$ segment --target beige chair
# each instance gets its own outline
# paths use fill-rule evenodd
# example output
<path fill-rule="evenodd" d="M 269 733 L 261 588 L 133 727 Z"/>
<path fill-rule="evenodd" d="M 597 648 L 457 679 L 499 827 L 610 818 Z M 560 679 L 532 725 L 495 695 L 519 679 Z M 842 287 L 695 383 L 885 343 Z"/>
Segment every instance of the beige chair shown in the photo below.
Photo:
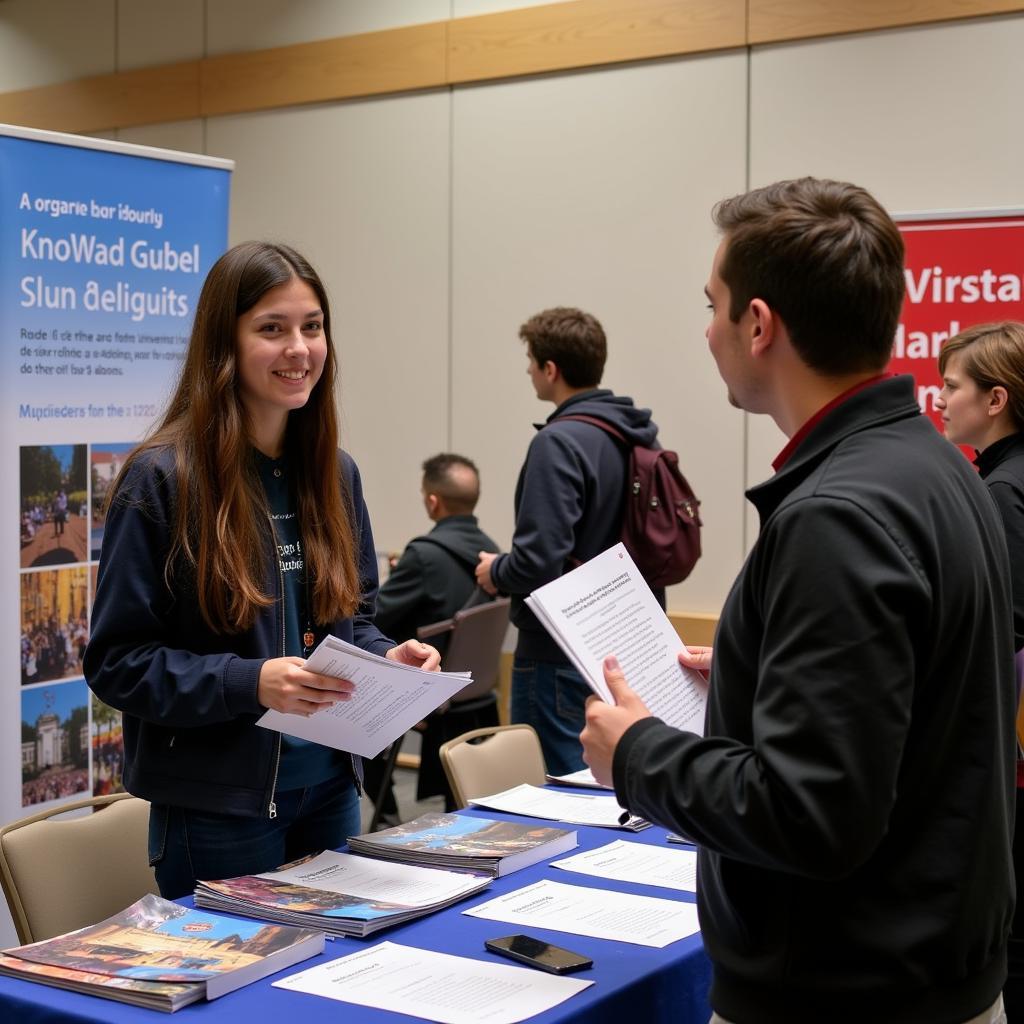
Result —
<path fill-rule="evenodd" d="M 443 744 L 439 751 L 441 762 L 455 796 L 457 806 L 465 807 L 470 799 L 495 793 L 522 784 L 544 785 L 546 780 L 545 767 L 541 746 L 535 730 L 526 723 L 475 729 Z"/>
<path fill-rule="evenodd" d="M 123 793 L 76 801 L 24 818 L 0 828 L 0 881 L 21 943 L 39 941 L 103 920 L 149 893 L 158 893 L 152 868 L 148 865 L 148 802 Z M 54 817 L 79 808 L 94 808 L 94 813 L 62 820 Z"/>

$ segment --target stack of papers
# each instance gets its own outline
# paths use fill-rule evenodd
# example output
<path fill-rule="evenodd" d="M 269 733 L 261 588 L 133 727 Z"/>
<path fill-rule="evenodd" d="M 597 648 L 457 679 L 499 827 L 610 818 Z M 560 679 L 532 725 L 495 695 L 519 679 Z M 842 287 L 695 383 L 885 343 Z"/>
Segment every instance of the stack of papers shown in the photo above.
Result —
<path fill-rule="evenodd" d="M 560 776 L 546 775 L 547 781 L 557 785 L 580 788 L 606 790 L 612 790 L 613 787 L 601 785 L 595 778 L 590 768 L 585 768 L 575 772 Z"/>
<path fill-rule="evenodd" d="M 324 951 L 324 932 L 226 918 L 190 909 L 149 894 L 125 910 L 100 923 L 47 940 L 7 950 L 0 960 L 0 973 L 84 993 L 169 1012 L 203 998 L 213 999 Z"/>
<path fill-rule="evenodd" d="M 355 690 L 350 699 L 327 705 L 310 717 L 269 710 L 255 723 L 263 727 L 366 757 L 374 757 L 473 681 L 469 673 L 428 672 L 375 655 L 333 636 L 327 636 L 316 648 L 303 667 L 310 671 L 355 683 Z"/>
<path fill-rule="evenodd" d="M 650 823 L 625 811 L 613 795 L 564 793 L 525 784 L 506 791 L 469 800 L 470 804 L 511 813 L 575 824 L 624 829 L 633 832 L 648 828 Z"/>
<path fill-rule="evenodd" d="M 293 925 L 311 926 L 333 935 L 365 937 L 381 929 L 429 914 L 485 889 L 490 883 L 490 877 L 380 861 L 330 850 L 265 873 L 197 883 L 195 895 L 196 905 Z"/>
<path fill-rule="evenodd" d="M 577 832 L 562 829 L 435 812 L 423 815 L 408 823 L 374 833 L 348 838 L 350 851 L 366 856 L 417 864 L 484 871 L 493 876 L 502 876 L 577 847 Z"/>

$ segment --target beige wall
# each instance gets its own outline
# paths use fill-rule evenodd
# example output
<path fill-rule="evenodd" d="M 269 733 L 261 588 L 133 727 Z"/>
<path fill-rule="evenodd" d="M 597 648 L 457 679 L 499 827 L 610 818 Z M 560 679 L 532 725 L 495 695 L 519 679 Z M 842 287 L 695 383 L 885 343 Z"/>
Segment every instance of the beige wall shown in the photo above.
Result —
<path fill-rule="evenodd" d="M 744 511 L 743 486 L 764 477 L 783 439 L 771 424 L 730 410 L 702 339 L 705 314 L 701 292 L 715 240 L 708 214 L 714 199 L 778 177 L 809 173 L 851 178 L 875 190 L 892 209 L 1022 204 L 1020 108 L 1024 14 L 924 27 L 874 32 L 361 100 L 120 130 L 117 138 L 236 159 L 231 239 L 269 235 L 293 241 L 319 265 L 332 291 L 343 375 L 342 400 L 347 443 L 362 464 L 379 546 L 393 549 L 427 525 L 418 505 L 417 466 L 425 455 L 450 446 L 478 458 L 485 479 L 480 518 L 502 543 L 509 541 L 514 480 L 534 422 L 550 411 L 531 396 L 516 328 L 527 315 L 555 302 L 581 304 L 603 319 L 611 341 L 607 384 L 649 405 L 704 503 L 706 556 L 690 581 L 670 593 L 671 609 L 716 613 L 756 528 Z M 226 53 L 537 5 L 532 0 L 6 0 L 0 6 L 0 91 Z"/>

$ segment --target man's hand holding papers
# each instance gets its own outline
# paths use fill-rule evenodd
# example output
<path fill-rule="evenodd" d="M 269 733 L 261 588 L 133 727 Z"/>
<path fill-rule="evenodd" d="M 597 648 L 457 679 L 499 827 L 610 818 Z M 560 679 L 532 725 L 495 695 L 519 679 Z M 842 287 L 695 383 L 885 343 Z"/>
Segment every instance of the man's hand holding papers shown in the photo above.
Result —
<path fill-rule="evenodd" d="M 613 787 L 612 766 L 615 748 L 622 736 L 636 721 L 650 716 L 650 712 L 636 693 L 628 686 L 616 657 L 610 654 L 603 663 L 605 683 L 614 701 L 611 705 L 595 695 L 588 698 L 586 710 L 586 725 L 581 735 L 584 762 L 589 766 L 595 778 L 601 785 Z"/>

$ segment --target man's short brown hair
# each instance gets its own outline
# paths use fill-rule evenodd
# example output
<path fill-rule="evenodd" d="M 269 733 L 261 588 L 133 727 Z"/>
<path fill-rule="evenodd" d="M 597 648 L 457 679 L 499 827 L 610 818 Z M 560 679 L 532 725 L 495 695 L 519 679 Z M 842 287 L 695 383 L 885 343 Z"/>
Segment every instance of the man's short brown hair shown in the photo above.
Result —
<path fill-rule="evenodd" d="M 595 387 L 600 384 L 607 355 L 607 342 L 602 326 L 595 317 L 578 309 L 567 307 L 556 307 L 538 313 L 521 326 L 519 336 L 527 345 L 532 358 L 541 366 L 550 361 L 555 363 L 567 385 L 573 388 Z"/>
<path fill-rule="evenodd" d="M 777 183 L 719 202 L 712 215 L 727 241 L 718 272 L 731 293 L 729 316 L 736 323 L 754 298 L 762 299 L 784 322 L 796 352 L 812 370 L 832 376 L 883 368 L 888 363 L 905 291 L 903 242 L 897 226 L 869 192 L 851 184 L 807 177 Z"/>

